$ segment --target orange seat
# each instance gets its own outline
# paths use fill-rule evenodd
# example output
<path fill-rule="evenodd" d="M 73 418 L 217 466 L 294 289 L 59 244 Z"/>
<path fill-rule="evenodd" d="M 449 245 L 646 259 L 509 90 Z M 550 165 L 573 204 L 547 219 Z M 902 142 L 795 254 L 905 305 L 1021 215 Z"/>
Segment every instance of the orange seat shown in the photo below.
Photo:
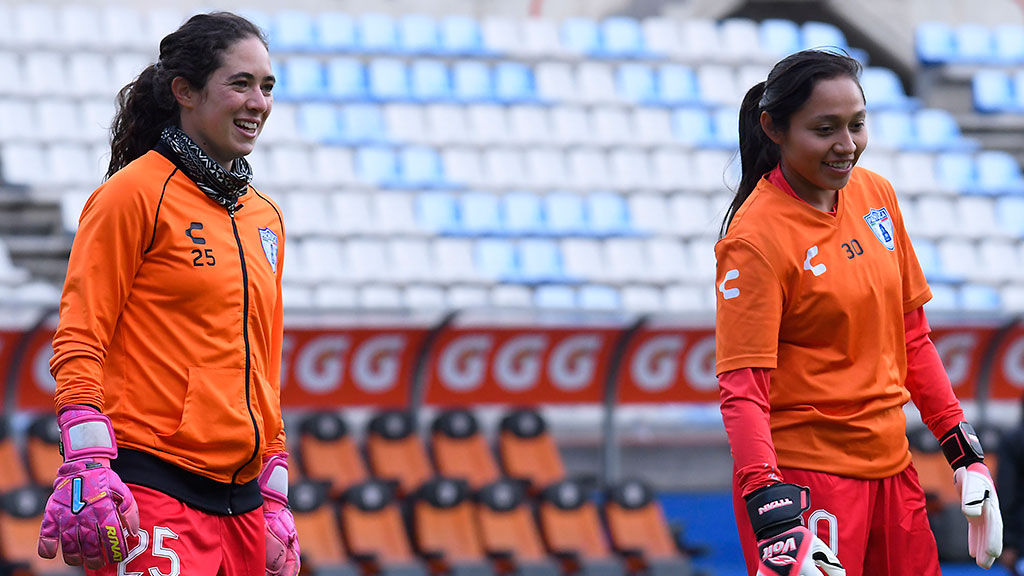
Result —
<path fill-rule="evenodd" d="M 316 482 L 305 480 L 289 486 L 289 503 L 294 517 L 302 554 L 302 565 L 318 575 L 331 576 L 357 576 L 355 569 L 350 563 L 344 548 L 340 526 L 335 508 L 328 499 L 329 486 L 327 482 Z"/>
<path fill-rule="evenodd" d="M 59 548 L 55 559 L 43 559 L 37 555 L 37 546 L 44 507 L 50 493 L 50 488 L 42 486 L 25 486 L 6 493 L 0 500 L 0 560 L 0 573 L 15 575 L 43 575 L 47 576 L 82 575 L 81 568 L 68 566 L 64 563 Z"/>
<path fill-rule="evenodd" d="M 416 493 L 412 504 L 413 532 L 418 551 L 428 560 L 434 574 L 495 574 L 486 559 L 476 526 L 473 506 L 469 498 L 469 489 L 464 481 L 440 477 L 425 483 Z"/>
<path fill-rule="evenodd" d="M 363 482 L 368 478 L 367 468 L 356 444 L 348 432 L 348 427 L 339 415 L 333 412 L 323 412 L 313 414 L 303 420 L 300 426 L 298 458 L 301 470 L 305 478 L 316 481 L 326 481 L 329 485 L 329 498 L 339 498 L 350 487 Z"/>
<path fill-rule="evenodd" d="M 0 466 L 4 470 L 0 477 L 0 494 L 6 493 L 12 490 L 23 487 L 29 484 L 29 477 L 19 449 L 11 435 L 8 420 L 4 417 L 0 417 Z M 52 484 L 53 478 L 48 482 Z"/>
<path fill-rule="evenodd" d="M 654 497 L 653 491 L 647 484 L 638 480 L 627 480 L 610 489 L 605 500 L 604 510 L 612 546 L 620 554 L 626 558 L 631 572 L 641 572 L 650 576 L 684 576 L 692 572 L 688 558 L 681 553 L 676 540 L 672 535 L 660 503 Z"/>
<path fill-rule="evenodd" d="M 527 481 L 532 492 L 536 493 L 548 486 L 565 479 L 565 468 L 558 448 L 548 430 L 546 423 L 537 411 L 522 409 L 511 412 L 501 420 L 498 442 L 499 454 L 506 476 Z"/>
<path fill-rule="evenodd" d="M 45 486 L 52 486 L 58 469 L 63 463 L 63 458 L 60 453 L 60 432 L 55 414 L 43 414 L 35 418 L 29 426 L 26 442 L 26 453 L 30 478 L 34 483 Z"/>
<path fill-rule="evenodd" d="M 369 423 L 366 444 L 367 455 L 371 470 L 376 478 L 397 482 L 400 496 L 411 495 L 425 482 L 434 475 L 426 450 L 417 433 L 413 417 L 409 412 L 397 411 L 385 411 L 372 418 Z"/>
<path fill-rule="evenodd" d="M 476 505 L 477 519 L 484 552 L 495 561 L 502 574 L 528 574 L 532 576 L 558 576 L 561 572 L 548 556 L 533 516 L 533 511 L 526 499 L 524 486 L 519 482 L 506 479 L 501 479 L 482 488 L 479 492 Z"/>
<path fill-rule="evenodd" d="M 432 427 L 431 443 L 435 466 L 440 475 L 466 481 L 471 489 L 477 490 L 499 478 L 499 471 L 496 459 L 484 437 L 480 432 L 478 423 L 471 411 L 463 409 L 455 409 L 442 412 L 435 420 Z"/>
<path fill-rule="evenodd" d="M 341 508 L 341 520 L 342 530 L 350 557 L 360 564 L 364 573 L 400 576 L 427 576 L 427 571 L 414 556 L 392 484 L 384 481 L 370 480 L 350 488 L 345 494 Z"/>
<path fill-rule="evenodd" d="M 549 552 L 562 560 L 564 572 L 581 575 L 624 576 L 625 569 L 621 562 L 612 554 L 602 526 L 596 506 L 588 497 L 581 483 L 573 480 L 566 480 L 552 485 L 542 491 L 538 512 L 542 534 Z"/>

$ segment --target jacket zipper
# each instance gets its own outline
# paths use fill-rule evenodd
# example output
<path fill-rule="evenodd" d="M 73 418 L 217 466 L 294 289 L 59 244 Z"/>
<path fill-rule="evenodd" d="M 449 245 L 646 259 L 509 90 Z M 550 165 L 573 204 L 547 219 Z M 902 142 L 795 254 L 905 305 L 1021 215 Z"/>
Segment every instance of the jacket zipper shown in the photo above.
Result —
<path fill-rule="evenodd" d="M 238 205 L 228 209 L 240 258 L 243 286 L 243 339 L 245 351 L 245 376 L 244 380 L 246 405 L 254 431 L 254 449 L 252 454 L 246 462 L 234 472 L 231 482 L 233 486 L 236 482 L 239 474 L 258 456 L 259 446 L 259 429 L 252 410 L 250 395 L 251 364 L 250 345 L 248 333 L 248 314 L 249 304 L 247 270 L 244 251 L 235 219 L 235 211 L 242 206 Z M 228 513 L 232 514 L 232 506 L 229 496 Z"/>

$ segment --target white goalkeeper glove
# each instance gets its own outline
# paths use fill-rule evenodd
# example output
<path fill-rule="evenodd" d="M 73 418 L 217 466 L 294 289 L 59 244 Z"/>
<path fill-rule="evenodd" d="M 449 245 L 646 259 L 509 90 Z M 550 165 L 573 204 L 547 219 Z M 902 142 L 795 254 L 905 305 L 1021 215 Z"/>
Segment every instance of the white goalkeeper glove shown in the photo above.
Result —
<path fill-rule="evenodd" d="M 758 576 L 845 576 L 846 572 L 834 553 L 825 543 L 803 526 L 801 516 L 810 507 L 809 488 L 785 483 L 778 483 L 753 491 L 746 498 L 748 512 L 758 543 Z"/>
<path fill-rule="evenodd" d="M 954 483 L 960 493 L 961 509 L 969 523 L 968 534 L 969 553 L 980 567 L 989 569 L 1003 551 L 1003 526 L 997 493 L 989 470 L 983 462 L 984 454 L 976 433 L 971 425 L 963 422 L 944 434 L 940 441 L 944 454 L 954 470 Z"/>

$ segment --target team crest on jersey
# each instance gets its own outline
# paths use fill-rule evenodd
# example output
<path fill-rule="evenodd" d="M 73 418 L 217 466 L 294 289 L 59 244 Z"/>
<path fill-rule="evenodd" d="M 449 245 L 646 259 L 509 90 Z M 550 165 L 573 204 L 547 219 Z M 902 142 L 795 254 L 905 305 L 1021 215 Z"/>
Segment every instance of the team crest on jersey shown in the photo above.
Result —
<path fill-rule="evenodd" d="M 276 273 L 277 265 L 278 243 L 278 238 L 275 232 L 268 228 L 260 228 L 259 231 L 261 241 L 264 252 L 274 272 Z"/>
<path fill-rule="evenodd" d="M 872 209 L 863 218 L 877 239 L 881 243 L 890 251 L 894 250 L 895 245 L 892 220 L 889 215 L 887 209 L 884 207 L 880 209 Z"/>

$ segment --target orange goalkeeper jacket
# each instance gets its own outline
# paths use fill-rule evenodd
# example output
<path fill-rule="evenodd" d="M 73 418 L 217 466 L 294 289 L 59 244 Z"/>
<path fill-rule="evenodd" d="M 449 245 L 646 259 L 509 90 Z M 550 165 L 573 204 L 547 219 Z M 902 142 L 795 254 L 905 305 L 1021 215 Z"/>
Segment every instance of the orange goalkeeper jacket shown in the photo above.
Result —
<path fill-rule="evenodd" d="M 111 418 L 120 451 L 114 467 L 125 481 L 157 488 L 201 508 L 224 513 L 240 513 L 259 505 L 257 482 L 263 456 L 286 450 L 280 403 L 280 375 L 283 323 L 281 288 L 285 231 L 277 204 L 250 186 L 233 214 L 204 194 L 183 172 L 174 153 L 161 144 L 112 176 L 93 193 L 84 207 L 71 252 L 50 367 L 57 382 L 56 410 L 75 403 L 95 406 Z"/>

